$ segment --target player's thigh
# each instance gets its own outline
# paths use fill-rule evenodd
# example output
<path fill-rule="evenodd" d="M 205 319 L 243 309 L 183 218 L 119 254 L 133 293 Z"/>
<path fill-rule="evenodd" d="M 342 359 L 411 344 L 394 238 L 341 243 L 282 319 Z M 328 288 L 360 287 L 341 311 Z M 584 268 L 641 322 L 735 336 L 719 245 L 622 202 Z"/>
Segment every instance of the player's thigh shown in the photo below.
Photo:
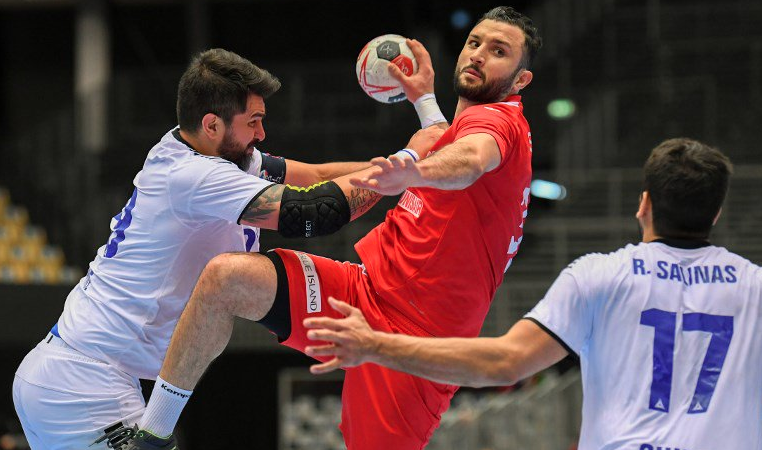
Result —
<path fill-rule="evenodd" d="M 88 448 L 96 450 L 103 450 L 107 449 L 106 442 L 89 447 L 97 439 L 104 435 L 107 429 L 120 422 L 127 426 L 135 423 L 142 415 L 145 408 L 141 393 L 134 390 L 115 392 L 111 395 L 101 394 L 73 394 L 36 386 L 16 377 L 14 384 L 14 402 L 23 428 L 33 450 L 43 449 L 48 450 L 80 450 Z"/>
<path fill-rule="evenodd" d="M 414 376 L 391 370 L 372 364 L 366 364 L 346 371 L 342 399 L 343 404 L 341 429 L 349 450 L 387 450 L 391 448 L 395 450 L 419 450 L 426 446 L 441 419 L 441 414 L 446 411 L 456 387 L 430 382 Z"/>
<path fill-rule="evenodd" d="M 304 319 L 312 317 L 343 317 L 340 313 L 334 310 L 327 301 L 330 296 L 347 302 L 362 309 L 362 305 L 368 303 L 364 300 L 369 295 L 368 290 L 367 277 L 360 266 L 305 253 L 281 249 L 275 249 L 276 258 L 272 258 L 278 274 L 278 289 L 271 316 L 280 311 L 278 323 L 288 322 L 288 326 L 282 327 L 272 324 L 265 325 L 278 335 L 284 345 L 303 351 L 306 345 L 314 345 L 316 341 L 311 341 L 306 338 L 306 330 L 303 325 Z"/>

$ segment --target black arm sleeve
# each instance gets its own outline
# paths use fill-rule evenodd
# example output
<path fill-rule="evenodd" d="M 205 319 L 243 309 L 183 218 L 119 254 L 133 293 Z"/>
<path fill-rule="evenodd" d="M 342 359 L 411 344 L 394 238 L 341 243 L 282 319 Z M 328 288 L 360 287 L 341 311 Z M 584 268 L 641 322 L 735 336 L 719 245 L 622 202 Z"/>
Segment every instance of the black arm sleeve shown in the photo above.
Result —
<path fill-rule="evenodd" d="M 280 184 L 284 184 L 286 173 L 286 162 L 284 158 L 270 155 L 266 153 L 261 153 L 262 157 L 262 162 L 259 174 L 259 177 L 272 182 Z"/>

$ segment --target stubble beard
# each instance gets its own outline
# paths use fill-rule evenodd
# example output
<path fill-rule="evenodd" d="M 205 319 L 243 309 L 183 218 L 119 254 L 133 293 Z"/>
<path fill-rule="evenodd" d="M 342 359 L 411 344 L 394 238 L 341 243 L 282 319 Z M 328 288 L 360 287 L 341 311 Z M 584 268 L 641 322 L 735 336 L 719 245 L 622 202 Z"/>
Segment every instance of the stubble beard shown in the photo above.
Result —
<path fill-rule="evenodd" d="M 218 150 L 218 154 L 224 159 L 233 163 L 241 170 L 245 172 L 248 171 L 252 161 L 252 155 L 248 155 L 247 152 L 248 147 L 255 144 L 254 142 L 247 146 L 237 143 L 229 129 L 225 134 Z"/>
<path fill-rule="evenodd" d="M 456 68 L 453 79 L 454 89 L 458 96 L 475 103 L 479 104 L 494 103 L 503 100 L 511 91 L 515 77 L 517 76 L 522 67 L 518 67 L 513 73 L 506 77 L 490 81 L 482 71 L 476 65 L 468 65 L 459 69 Z M 478 72 L 481 77 L 482 83 L 477 85 L 468 85 L 460 80 L 460 76 L 466 69 L 472 69 Z"/>

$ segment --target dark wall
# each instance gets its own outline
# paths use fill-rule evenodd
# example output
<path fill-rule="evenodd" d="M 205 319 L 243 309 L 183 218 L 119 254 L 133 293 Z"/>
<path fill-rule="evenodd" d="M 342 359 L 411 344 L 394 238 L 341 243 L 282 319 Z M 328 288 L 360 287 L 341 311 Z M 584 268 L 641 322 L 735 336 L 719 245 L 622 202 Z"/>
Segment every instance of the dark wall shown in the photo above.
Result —
<path fill-rule="evenodd" d="M 178 425 L 182 437 L 181 448 L 189 450 L 199 450 L 233 448 L 248 448 L 266 450 L 276 450 L 279 417 L 277 379 L 280 370 L 292 367 L 307 367 L 312 360 L 301 354 L 290 350 L 286 352 L 256 353 L 225 353 L 211 366 L 194 393 Z"/>
<path fill-rule="evenodd" d="M 2 102 L 0 108 L 4 126 L 4 137 L 1 142 L 11 136 L 19 136 L 33 129 L 39 121 L 48 119 L 51 113 L 65 107 L 70 107 L 73 101 L 73 23 L 74 13 L 72 9 L 49 9 L 43 10 L 33 9 L 29 10 L 0 11 L 0 89 Z"/>

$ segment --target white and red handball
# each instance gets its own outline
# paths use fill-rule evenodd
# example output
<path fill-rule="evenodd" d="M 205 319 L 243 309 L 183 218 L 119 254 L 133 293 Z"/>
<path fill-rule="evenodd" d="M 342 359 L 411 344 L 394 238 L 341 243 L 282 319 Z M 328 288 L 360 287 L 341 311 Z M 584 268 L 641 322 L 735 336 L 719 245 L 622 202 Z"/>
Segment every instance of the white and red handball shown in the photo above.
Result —
<path fill-rule="evenodd" d="M 358 81 L 363 90 L 372 98 L 383 103 L 394 103 L 406 100 L 406 96 L 400 83 L 388 73 L 388 62 L 395 64 L 408 77 L 417 71 L 418 65 L 412 52 L 408 46 L 404 37 L 392 33 L 375 38 L 365 45 L 358 57 L 356 65 L 356 72 Z"/>

